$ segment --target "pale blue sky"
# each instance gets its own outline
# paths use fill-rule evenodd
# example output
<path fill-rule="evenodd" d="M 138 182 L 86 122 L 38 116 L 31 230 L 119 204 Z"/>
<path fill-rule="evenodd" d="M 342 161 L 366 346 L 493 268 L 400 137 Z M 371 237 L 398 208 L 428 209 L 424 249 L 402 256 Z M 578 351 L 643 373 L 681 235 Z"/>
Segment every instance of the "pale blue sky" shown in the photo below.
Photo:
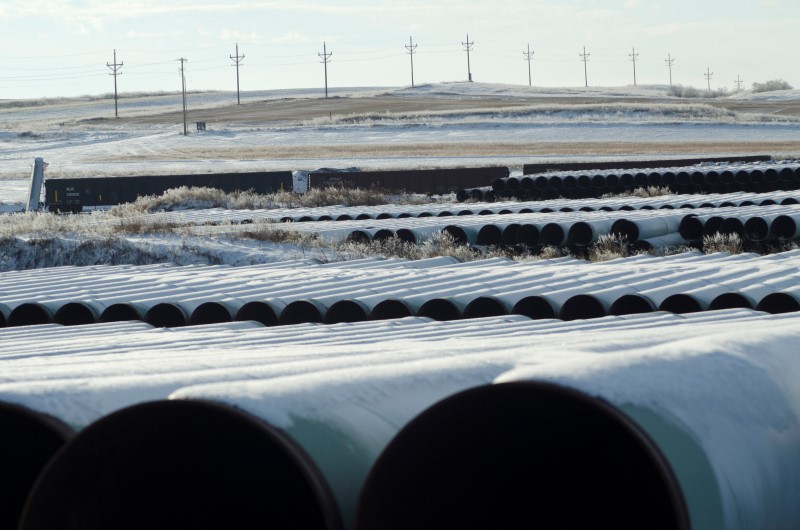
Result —
<path fill-rule="evenodd" d="M 123 64 L 120 91 L 174 91 L 180 89 L 176 58 L 187 57 L 188 88 L 235 90 L 235 71 L 229 58 L 237 41 L 245 57 L 241 71 L 242 90 L 256 90 L 323 86 L 323 67 L 317 56 L 325 40 L 333 54 L 329 69 L 329 86 L 400 86 L 410 84 L 410 65 L 404 47 L 411 35 L 418 46 L 414 59 L 416 83 L 465 80 L 467 76 L 466 55 L 461 46 L 467 35 L 475 42 L 471 60 L 474 81 L 527 85 L 527 68 L 522 52 L 531 44 L 534 85 L 583 87 L 583 66 L 578 55 L 584 45 L 589 53 L 588 74 L 590 86 L 616 86 L 633 84 L 632 46 L 639 55 L 636 65 L 638 84 L 668 84 L 667 55 L 674 57 L 673 82 L 705 88 L 706 67 L 713 71 L 712 88 L 734 87 L 738 75 L 748 88 L 753 81 L 783 78 L 800 89 L 798 62 L 800 47 L 800 3 L 796 0 L 745 0 L 730 2 L 718 0 L 608 1 L 574 0 L 423 1 L 347 0 L 325 2 L 229 0 L 4 0 L 0 6 L 0 99 L 108 93 L 114 89 L 106 67 L 115 48 Z"/>

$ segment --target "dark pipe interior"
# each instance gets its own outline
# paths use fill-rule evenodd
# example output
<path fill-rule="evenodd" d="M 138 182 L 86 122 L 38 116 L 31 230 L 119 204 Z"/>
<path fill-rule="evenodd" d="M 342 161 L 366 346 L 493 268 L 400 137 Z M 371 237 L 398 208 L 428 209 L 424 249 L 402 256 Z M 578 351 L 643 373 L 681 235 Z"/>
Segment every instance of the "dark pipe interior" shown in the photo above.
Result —
<path fill-rule="evenodd" d="M 230 322 L 234 319 L 230 312 L 223 304 L 216 302 L 206 302 L 197 307 L 192 314 L 190 320 L 190 325 L 198 325 Z"/>
<path fill-rule="evenodd" d="M 698 218 L 694 216 L 684 217 L 681 221 L 679 227 L 679 233 L 686 241 L 697 241 L 703 239 L 704 226 L 703 222 Z"/>
<path fill-rule="evenodd" d="M 264 527 L 280 529 L 339 529 L 343 526 L 332 495 L 323 477 L 307 455 L 285 433 L 246 413 L 232 407 L 204 402 L 172 400 L 138 405 L 104 417 L 80 432 L 52 463 L 35 487 L 23 517 L 21 529 L 79 528 L 83 530 L 140 530 L 185 530 Z"/>
<path fill-rule="evenodd" d="M 559 318 L 566 321 L 582 319 L 600 318 L 606 316 L 606 311 L 602 303 L 596 297 L 586 294 L 581 294 L 569 298 L 563 305 L 559 314 Z"/>
<path fill-rule="evenodd" d="M 278 316 L 273 308 L 266 302 L 255 301 L 244 304 L 237 312 L 235 318 L 236 321 L 255 321 L 267 326 L 273 326 L 278 324 Z"/>
<path fill-rule="evenodd" d="M 411 229 L 402 228 L 397 230 L 396 235 L 401 241 L 413 244 L 417 244 L 417 239 L 415 235 Z"/>
<path fill-rule="evenodd" d="M 353 218 L 351 215 L 347 214 L 342 214 L 336 217 L 336 221 L 340 221 L 353 220 Z"/>
<path fill-rule="evenodd" d="M 431 318 L 438 321 L 449 321 L 461 318 L 461 313 L 456 305 L 452 302 L 448 300 L 440 298 L 435 298 L 424 303 L 420 308 L 418 312 L 418 316 Z"/>
<path fill-rule="evenodd" d="M 381 320 L 394 319 L 408 317 L 413 315 L 411 308 L 404 301 L 396 299 L 387 299 L 379 303 L 374 307 L 370 316 L 371 320 Z"/>
<path fill-rule="evenodd" d="M 54 316 L 54 322 L 65 326 L 93 324 L 97 321 L 97 316 L 94 310 L 87 305 L 79 302 L 70 302 L 60 307 L 56 312 Z"/>
<path fill-rule="evenodd" d="M 135 307 L 127 303 L 117 303 L 106 308 L 102 313 L 99 320 L 101 322 L 119 322 L 139 320 L 143 320 L 143 316 L 138 311 Z"/>
<path fill-rule="evenodd" d="M 365 213 L 360 213 L 362 214 L 357 215 L 355 219 L 358 220 L 363 220 L 372 219 L 372 218 L 369 214 Z"/>
<path fill-rule="evenodd" d="M 174 304 L 166 302 L 157 304 L 147 311 L 145 318 L 146 322 L 156 327 L 178 327 L 185 326 L 188 321 L 187 315 L 180 307 Z"/>
<path fill-rule="evenodd" d="M 305 300 L 300 300 L 289 303 L 282 312 L 279 319 L 280 324 L 287 325 L 306 323 L 323 323 L 323 317 L 320 311 L 313 302 Z"/>
<path fill-rule="evenodd" d="M 42 470 L 51 458 L 72 435 L 73 431 L 67 425 L 56 419 L 17 405 L 0 402 L 0 468 L 2 472 L 0 483 L 0 528 L 7 529 L 17 528 L 24 505 L 32 486 Z"/>
<path fill-rule="evenodd" d="M 515 223 L 506 226 L 503 230 L 502 235 L 502 242 L 504 245 L 511 246 L 517 244 L 517 234 L 521 225 Z"/>
<path fill-rule="evenodd" d="M 631 242 L 638 240 L 639 236 L 639 229 L 632 221 L 625 219 L 619 219 L 613 223 L 611 231 L 616 234 L 627 237 L 627 240 Z"/>
<path fill-rule="evenodd" d="M 502 316 L 508 314 L 504 304 L 494 297 L 484 296 L 471 301 L 465 308 L 463 314 L 463 318 L 477 318 L 497 316 Z"/>
<path fill-rule="evenodd" d="M 737 218 L 733 217 L 729 217 L 724 219 L 719 228 L 719 231 L 724 234 L 737 234 L 743 236 L 745 232 L 743 223 Z"/>
<path fill-rule="evenodd" d="M 757 310 L 773 314 L 779 314 L 800 311 L 800 300 L 787 293 L 771 293 L 763 298 L 757 305 Z"/>
<path fill-rule="evenodd" d="M 24 303 L 13 309 L 9 315 L 7 325 L 10 326 L 20 326 L 46 324 L 51 322 L 52 318 L 48 310 L 43 306 L 37 303 Z"/>
<path fill-rule="evenodd" d="M 646 434 L 626 416 L 604 400 L 548 383 L 521 382 L 487 385 L 462 392 L 439 402 L 419 415 L 399 432 L 375 463 L 365 483 L 357 511 L 356 526 L 359 530 L 382 530 L 387 528 L 462 529 L 542 529 L 687 530 L 690 526 L 688 512 L 679 485 L 664 456 Z"/>
<path fill-rule="evenodd" d="M 454 225 L 450 225 L 445 227 L 442 231 L 450 235 L 453 239 L 455 243 L 460 244 L 468 244 L 468 237 L 466 231 L 461 227 Z"/>
<path fill-rule="evenodd" d="M 626 294 L 614 301 L 609 310 L 609 314 L 614 315 L 621 315 L 638 314 L 654 312 L 656 308 L 652 302 L 647 298 L 643 296 L 634 294 Z"/>
<path fill-rule="evenodd" d="M 555 223 L 548 223 L 541 229 L 540 236 L 540 242 L 545 245 L 559 246 L 565 243 L 566 238 L 566 234 L 563 227 Z"/>
<path fill-rule="evenodd" d="M 373 234 L 373 240 L 378 241 L 387 240 L 385 239 L 390 239 L 396 235 L 392 230 L 388 229 L 381 229 Z"/>
<path fill-rule="evenodd" d="M 659 310 L 679 314 L 698 312 L 702 311 L 703 308 L 699 301 L 690 295 L 681 293 L 669 296 L 659 305 Z"/>
<path fill-rule="evenodd" d="M 514 306 L 512 310 L 512 314 L 517 314 L 526 316 L 532 319 L 556 319 L 556 312 L 552 305 L 544 298 L 540 296 L 529 296 L 518 301 Z"/>
<path fill-rule="evenodd" d="M 718 310 L 740 308 L 752 309 L 752 305 L 745 297 L 738 293 L 731 292 L 729 293 L 725 293 L 715 298 L 709 305 L 709 310 Z"/>
<path fill-rule="evenodd" d="M 748 238 L 755 241 L 763 241 L 769 237 L 770 225 L 764 218 L 758 217 L 752 217 L 746 221 L 744 226 L 745 232 Z"/>
<path fill-rule="evenodd" d="M 390 219 L 392 218 L 391 214 L 390 214 L 387 212 L 380 212 L 376 217 L 377 220 Z"/>
<path fill-rule="evenodd" d="M 773 220 L 772 225 L 772 229 L 775 236 L 780 239 L 793 239 L 796 232 L 796 223 L 789 215 L 780 215 Z"/>
<path fill-rule="evenodd" d="M 477 244 L 482 245 L 500 245 L 503 241 L 503 230 L 495 225 L 487 225 L 482 227 L 481 228 L 477 236 Z"/>
<path fill-rule="evenodd" d="M 703 225 L 703 235 L 712 235 L 720 230 L 722 224 L 725 218 L 718 216 L 713 216 L 707 219 L 706 219 Z"/>
<path fill-rule="evenodd" d="M 370 235 L 366 231 L 360 230 L 355 230 L 350 232 L 347 237 L 347 241 L 368 244 L 371 240 Z"/>
<path fill-rule="evenodd" d="M 367 310 L 358 302 L 354 300 L 342 300 L 335 303 L 329 308 L 324 317 L 324 323 L 331 324 L 346 322 L 360 322 L 368 319 Z"/>
<path fill-rule="evenodd" d="M 584 246 L 591 244 L 594 236 L 593 230 L 590 224 L 583 221 L 579 221 L 571 226 L 568 236 L 569 241 L 577 245 Z"/>

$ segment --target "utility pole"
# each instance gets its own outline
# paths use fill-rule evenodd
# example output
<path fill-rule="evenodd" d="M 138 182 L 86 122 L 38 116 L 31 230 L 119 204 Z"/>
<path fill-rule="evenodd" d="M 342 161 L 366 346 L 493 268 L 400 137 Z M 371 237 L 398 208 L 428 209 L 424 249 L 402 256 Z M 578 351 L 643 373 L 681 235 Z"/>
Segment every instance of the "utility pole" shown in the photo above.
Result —
<path fill-rule="evenodd" d="M 633 64 L 633 68 L 634 86 L 638 85 L 637 84 L 636 77 L 636 62 L 639 55 L 639 54 L 635 52 L 635 47 L 632 47 L 632 53 L 628 55 L 630 56 Z"/>
<path fill-rule="evenodd" d="M 707 68 L 707 72 L 703 75 L 706 77 L 708 84 L 708 92 L 711 93 L 710 81 L 714 74 L 711 71 L 710 73 L 710 68 Z"/>
<path fill-rule="evenodd" d="M 414 73 L 413 56 L 417 47 L 417 45 L 413 43 L 412 37 L 409 37 L 409 45 L 405 45 L 407 52 L 410 56 L 411 70 L 411 79 L 412 89 L 414 86 Z"/>
<path fill-rule="evenodd" d="M 124 63 L 117 63 L 116 56 L 116 50 L 114 50 L 114 63 L 107 63 L 107 67 L 111 68 L 111 72 L 109 75 L 114 75 L 114 90 L 115 112 L 115 117 L 119 118 L 118 117 L 118 104 L 117 81 L 117 76 L 121 75 L 120 70 Z"/>
<path fill-rule="evenodd" d="M 669 69 L 669 72 L 670 86 L 672 86 L 672 66 L 674 63 L 675 59 L 670 57 L 672 56 L 668 52 L 668 57 L 665 61 Z"/>
<path fill-rule="evenodd" d="M 530 51 L 530 46 L 528 42 L 527 48 L 527 52 L 523 52 L 523 54 L 528 64 L 528 66 L 529 86 L 532 86 L 531 67 L 531 63 L 534 53 L 535 52 Z"/>
<path fill-rule="evenodd" d="M 238 46 L 238 42 L 236 45 L 236 56 L 229 56 L 234 62 L 233 66 L 237 67 L 236 68 L 237 92 L 237 105 L 240 105 L 240 94 L 239 71 L 239 67 L 241 62 L 245 56 L 243 55 L 239 56 Z"/>
<path fill-rule="evenodd" d="M 583 53 L 579 53 L 579 55 L 584 64 L 585 82 L 585 87 L 588 87 L 588 81 L 587 64 L 590 53 L 586 53 L 585 45 L 583 48 Z"/>
<path fill-rule="evenodd" d="M 325 98 L 328 99 L 328 84 L 327 69 L 327 65 L 330 61 L 331 55 L 332 57 L 332 52 L 328 53 L 327 51 L 326 44 L 324 41 L 323 53 L 318 53 L 318 56 L 323 60 L 321 61 L 324 65 L 325 77 Z"/>
<path fill-rule="evenodd" d="M 737 73 L 737 80 L 735 81 L 737 88 L 737 92 L 741 91 L 742 89 L 742 85 L 744 81 L 740 79 L 740 77 Z"/>
<path fill-rule="evenodd" d="M 184 136 L 188 135 L 188 122 L 187 113 L 186 90 L 186 83 L 185 70 L 184 66 L 188 59 L 184 58 L 180 58 L 177 60 L 181 62 L 180 74 L 181 72 L 182 87 L 183 109 L 183 131 Z"/>
<path fill-rule="evenodd" d="M 469 37 L 467 33 L 467 38 L 466 42 L 462 42 L 463 47 L 467 53 L 468 75 L 468 81 L 472 83 L 472 77 L 470 63 L 470 52 L 474 43 L 469 41 Z"/>

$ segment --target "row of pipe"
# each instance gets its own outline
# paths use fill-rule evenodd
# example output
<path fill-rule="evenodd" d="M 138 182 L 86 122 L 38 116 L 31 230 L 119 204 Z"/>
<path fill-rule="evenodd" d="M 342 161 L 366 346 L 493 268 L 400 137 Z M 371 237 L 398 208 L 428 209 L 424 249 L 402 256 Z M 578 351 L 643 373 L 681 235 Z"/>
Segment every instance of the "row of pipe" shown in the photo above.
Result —
<path fill-rule="evenodd" d="M 767 193 L 751 193 L 739 192 L 688 196 L 668 195 L 652 197 L 621 197 L 582 199 L 554 199 L 542 201 L 515 201 L 475 203 L 433 203 L 422 205 L 404 205 L 390 204 L 375 206 L 334 206 L 310 208 L 238 210 L 231 210 L 219 208 L 155 213 L 131 218 L 114 218 L 113 222 L 123 225 L 130 222 L 140 223 L 144 220 L 157 220 L 166 224 L 194 225 L 249 224 L 257 222 L 285 222 L 362 221 L 392 219 L 440 217 L 521 213 L 571 211 L 595 211 L 706 208 L 737 206 L 785 204 L 797 204 L 800 200 L 800 194 L 796 191 L 775 191 Z"/>
<path fill-rule="evenodd" d="M 145 268 L 141 273 L 134 267 L 92 267 L 85 271 L 52 269 L 53 276 L 60 273 L 60 289 L 44 293 L 41 288 L 51 275 L 33 271 L 0 274 L 0 323 L 12 327 L 54 322 L 69 325 L 132 320 L 141 320 L 162 328 L 236 321 L 256 321 L 268 326 L 313 322 L 335 323 L 423 316 L 441 320 L 519 314 L 534 318 L 584 319 L 661 310 L 680 313 L 740 307 L 776 313 L 800 310 L 798 250 L 764 256 L 690 253 L 660 258 L 645 256 L 591 264 L 575 259 L 514 262 L 505 258 L 462 263 L 446 257 L 418 261 L 368 259 L 361 262 L 320 265 L 303 262 L 241 267 Z"/>
<path fill-rule="evenodd" d="M 469 199 L 486 200 L 507 197 L 538 199 L 549 199 L 557 197 L 577 198 L 598 197 L 610 193 L 621 193 L 639 188 L 656 187 L 666 187 L 674 193 L 686 194 L 697 193 L 727 193 L 736 191 L 763 192 L 782 190 L 795 190 L 800 188 L 800 164 L 796 161 L 783 161 L 772 163 L 702 166 L 646 170 L 635 172 L 611 172 L 601 173 L 524 175 L 496 179 L 491 186 L 459 190 L 457 197 L 460 202 Z"/>
<path fill-rule="evenodd" d="M 516 528 L 535 523 L 545 527 L 785 529 L 799 525 L 800 403 L 793 389 L 800 371 L 794 346 L 800 338 L 800 315 L 761 315 L 748 309 L 682 316 L 656 314 L 609 318 L 601 322 L 534 322 L 521 319 L 483 319 L 465 323 L 430 322 L 423 319 L 328 326 L 314 343 L 304 335 L 313 325 L 271 329 L 239 324 L 203 326 L 170 332 L 125 324 L 30 328 L 31 341 L 22 330 L 2 329 L 4 371 L 0 379 L 0 427 L 16 436 L 5 436 L 3 490 L 11 494 L 2 505 L 4 527 L 28 530 L 62 527 L 64 521 L 86 530 L 142 528 L 197 529 L 267 525 L 272 528 L 375 529 L 394 527 Z M 395 334 L 378 339 L 391 325 Z"/>

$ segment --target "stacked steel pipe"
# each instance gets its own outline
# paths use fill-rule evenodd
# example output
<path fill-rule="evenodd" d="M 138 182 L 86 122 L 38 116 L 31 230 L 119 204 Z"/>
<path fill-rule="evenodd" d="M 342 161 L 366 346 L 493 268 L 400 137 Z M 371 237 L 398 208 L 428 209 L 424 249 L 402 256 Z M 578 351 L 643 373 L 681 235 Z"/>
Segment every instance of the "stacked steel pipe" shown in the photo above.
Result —
<path fill-rule="evenodd" d="M 8 451 L 1 457 L 25 473 L 4 473 L 3 488 L 15 495 L 2 504 L 3 520 L 24 530 L 60 527 L 64 521 L 81 528 L 197 528 L 244 527 L 259 519 L 276 528 L 359 529 L 414 526 L 409 518 L 423 517 L 435 527 L 519 527 L 529 523 L 532 507 L 545 526 L 636 528 L 792 528 L 800 521 L 797 503 L 800 408 L 793 389 L 799 367 L 794 346 L 800 337 L 800 315 L 763 315 L 748 309 L 683 316 L 656 314 L 608 318 L 592 322 L 535 322 L 518 318 L 494 318 L 452 323 L 416 319 L 324 327 L 309 325 L 270 329 L 243 322 L 166 331 L 129 323 L 2 330 L 4 371 L 0 387 L 0 424 Z M 592 510 L 567 510 L 576 503 Z"/>
<path fill-rule="evenodd" d="M 513 176 L 496 179 L 490 187 L 466 188 L 457 193 L 458 200 L 485 200 L 490 202 L 505 197 L 536 200 L 553 199 L 559 197 L 575 199 L 601 196 L 605 194 L 628 192 L 638 188 L 655 187 L 665 187 L 674 193 L 684 194 L 705 193 L 727 193 L 739 191 L 762 193 L 779 190 L 795 190 L 800 188 L 800 163 L 792 160 L 771 163 L 741 164 L 704 164 L 699 166 L 576 173 L 565 173 Z"/>

